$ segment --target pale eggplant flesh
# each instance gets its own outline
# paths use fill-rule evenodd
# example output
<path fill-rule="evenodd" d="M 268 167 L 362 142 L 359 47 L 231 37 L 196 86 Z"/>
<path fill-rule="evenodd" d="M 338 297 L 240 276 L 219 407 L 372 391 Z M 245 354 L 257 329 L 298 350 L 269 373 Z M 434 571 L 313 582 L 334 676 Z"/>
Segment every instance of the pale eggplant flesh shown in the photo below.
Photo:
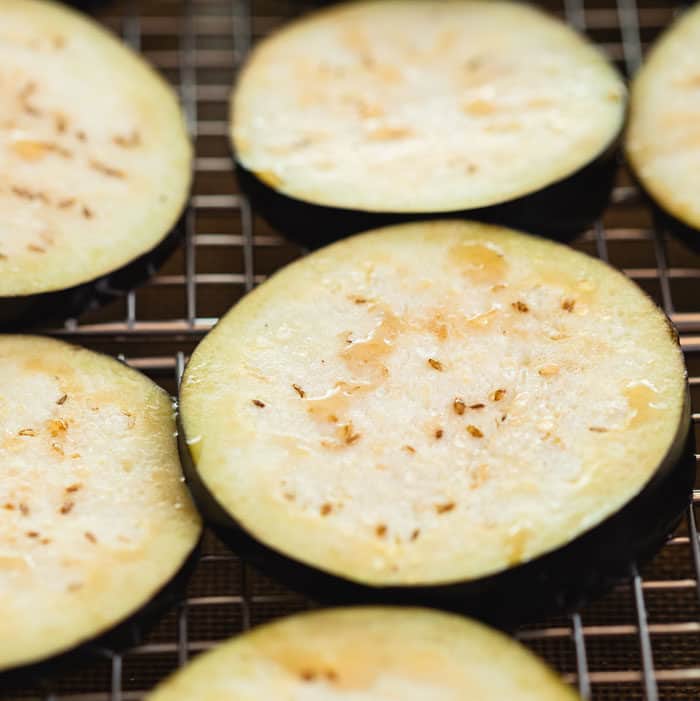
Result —
<path fill-rule="evenodd" d="M 352 697 L 362 701 L 397 698 L 407 701 L 473 699 L 484 701 L 576 701 L 578 694 L 532 653 L 517 642 L 479 623 L 446 613 L 414 608 L 356 607 L 308 612 L 267 624 L 225 642 L 172 675 L 147 696 L 147 701 L 201 701 L 212 698 L 286 698 L 305 701 L 322 698 L 327 701 Z"/>
<path fill-rule="evenodd" d="M 460 221 L 403 225 L 355 237 L 320 250 L 280 272 L 236 305 L 195 351 L 185 371 L 180 398 L 180 449 L 190 488 L 207 521 L 237 552 L 291 587 L 327 602 L 401 602 L 450 608 L 508 627 L 582 605 L 624 578 L 657 551 L 677 525 L 688 505 L 696 469 L 686 374 L 677 337 L 667 318 L 632 282 L 603 263 L 555 243 L 491 226 Z"/>
<path fill-rule="evenodd" d="M 54 315 L 66 317 L 78 313 L 91 301 L 102 301 L 137 283 L 164 261 L 179 236 L 177 224 L 186 201 L 191 179 L 192 148 L 175 92 L 146 62 L 93 20 L 66 6 L 44 0 L 5 0 L 0 7 L 0 23 L 5 30 L 0 41 L 0 60 L 10 78 L 0 79 L 4 108 L 0 140 L 0 325 L 24 325 Z"/>
<path fill-rule="evenodd" d="M 116 650 L 139 639 L 160 614 L 183 595 L 185 583 L 196 560 L 202 522 L 187 491 L 178 457 L 172 399 L 148 378 L 114 359 L 62 342 L 37 336 L 5 335 L 0 336 L 0 430 L 3 436 L 0 451 L 3 478 L 0 482 L 0 592 L 5 603 L 0 628 L 0 679 L 3 686 L 50 673 L 86 661 L 104 648 Z"/>
<path fill-rule="evenodd" d="M 371 1 L 332 6 L 291 23 L 257 45 L 242 71 L 231 97 L 231 136 L 241 188 L 250 195 L 258 211 L 282 232 L 312 247 L 363 230 L 404 221 L 443 217 L 469 218 L 499 223 L 564 240 L 586 229 L 605 207 L 613 181 L 626 109 L 626 90 L 620 75 L 596 48 L 561 22 L 530 6 L 506 2 L 463 1 L 447 3 L 428 0 L 395 2 Z"/>
<path fill-rule="evenodd" d="M 700 41 L 700 6 L 695 5 L 692 9 L 688 9 L 665 31 L 654 45 L 632 83 L 630 107 L 630 122 L 625 144 L 627 156 L 638 183 L 655 207 L 661 227 L 677 235 L 694 250 L 700 250 L 700 209 L 697 196 L 700 185 L 700 96 L 699 88 L 700 60 L 695 49 Z"/>

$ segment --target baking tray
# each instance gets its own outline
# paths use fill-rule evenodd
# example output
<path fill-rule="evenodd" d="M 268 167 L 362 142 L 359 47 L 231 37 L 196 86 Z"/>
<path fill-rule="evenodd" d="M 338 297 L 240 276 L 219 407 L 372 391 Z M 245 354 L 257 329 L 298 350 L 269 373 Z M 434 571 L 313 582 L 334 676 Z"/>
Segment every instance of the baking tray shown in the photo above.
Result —
<path fill-rule="evenodd" d="M 142 370 L 174 394 L 186 358 L 201 337 L 234 302 L 276 270 L 304 253 L 262 222 L 237 190 L 227 138 L 228 94 L 237 70 L 253 43 L 315 3 L 285 0 L 125 0 L 100 6 L 96 16 L 154 64 L 179 91 L 196 148 L 194 186 L 184 221 L 184 242 L 151 282 L 112 304 L 45 332 L 115 355 Z M 700 553 L 694 505 L 676 535 L 639 574 L 596 603 L 571 616 L 542 621 L 519 631 L 519 638 L 547 660 L 588 698 L 597 701 L 700 699 Z M 311 603 L 252 570 L 207 533 L 204 550 L 184 600 L 139 645 L 119 654 L 109 650 L 96 651 L 95 662 L 77 671 L 21 689 L 0 690 L 1 701 L 137 701 L 161 679 L 199 653 L 256 624 L 309 607 Z M 573 245 L 621 268 L 663 307 L 679 331 L 689 367 L 696 432 L 700 414 L 700 258 L 661 230 L 622 167 L 610 206 L 600 221 Z M 634 72 L 650 43 L 673 18 L 681 4 L 657 0 L 555 0 L 540 3 L 586 33 L 629 75 Z M 694 502 L 700 505 L 700 490 L 696 490 Z"/>

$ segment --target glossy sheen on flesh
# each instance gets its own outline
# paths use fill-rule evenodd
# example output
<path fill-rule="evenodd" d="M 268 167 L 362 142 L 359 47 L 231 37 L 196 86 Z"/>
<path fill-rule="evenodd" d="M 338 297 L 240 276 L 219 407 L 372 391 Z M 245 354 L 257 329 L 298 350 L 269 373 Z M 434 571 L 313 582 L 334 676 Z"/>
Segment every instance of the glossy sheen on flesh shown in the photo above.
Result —
<path fill-rule="evenodd" d="M 342 4 L 291 24 L 258 45 L 242 73 L 232 99 L 232 137 L 239 161 L 274 189 L 297 199 L 324 205 L 369 211 L 432 212 L 467 209 L 497 204 L 535 191 L 570 175 L 599 156 L 621 131 L 627 93 L 619 76 L 596 49 L 562 23 L 531 7 L 508 2 L 383 0 Z"/>
<path fill-rule="evenodd" d="M 0 670 L 56 654 L 104 631 L 143 605 L 178 571 L 198 539 L 201 525 L 182 480 L 176 445 L 173 407 L 167 394 L 144 376 L 107 357 L 55 341 L 29 336 L 7 336 L 0 338 L 0 603 Z"/>
<path fill-rule="evenodd" d="M 60 5 L 36 0 L 1 0 L 0 11 L 0 296 L 16 296 L 62 289 L 84 283 L 119 268 L 155 247 L 168 234 L 178 216 L 189 188 L 191 149 L 175 94 L 157 74 L 116 39 L 93 22 Z"/>
<path fill-rule="evenodd" d="M 186 668 L 165 682 L 149 697 L 149 701 L 259 701 L 263 699 L 284 699 L 288 701 L 326 701 L 332 699 L 351 699 L 355 701 L 462 701 L 469 699 L 484 701 L 573 701 L 579 697 L 528 651 L 503 635 L 475 622 L 452 615 L 419 609 L 349 608 L 302 614 L 262 627 L 224 644 L 214 651 L 203 655 Z"/>
<path fill-rule="evenodd" d="M 633 84 L 630 123 L 627 141 L 627 153 L 637 175 L 646 189 L 663 209 L 693 228 L 700 229 L 700 90 L 700 6 L 696 6 L 685 13 L 661 38 L 652 50 Z"/>
<path fill-rule="evenodd" d="M 683 359 L 665 317 L 633 283 L 601 262 L 560 245 L 498 228 L 466 223 L 432 223 L 401 226 L 356 237 L 321 250 L 282 271 L 239 303 L 195 351 L 185 374 L 180 402 L 185 430 L 199 474 L 215 497 L 243 527 L 269 546 L 309 564 L 363 583 L 411 584 L 473 579 L 530 559 L 567 542 L 613 513 L 644 487 L 673 442 L 680 420 L 685 388 Z"/>

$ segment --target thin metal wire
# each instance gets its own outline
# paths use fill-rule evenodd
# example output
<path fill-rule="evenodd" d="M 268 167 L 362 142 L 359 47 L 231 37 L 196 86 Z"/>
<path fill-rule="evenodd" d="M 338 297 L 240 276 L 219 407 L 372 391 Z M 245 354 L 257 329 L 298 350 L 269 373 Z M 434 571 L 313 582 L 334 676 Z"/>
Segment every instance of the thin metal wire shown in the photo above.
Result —
<path fill-rule="evenodd" d="M 586 18 L 584 4 L 583 0 L 564 0 L 564 4 L 565 18 L 573 27 L 582 32 L 586 30 Z"/>
<path fill-rule="evenodd" d="M 639 21 L 639 14 L 636 0 L 617 0 L 617 6 L 620 30 L 622 38 L 623 48 L 623 54 L 627 73 L 630 77 L 635 74 L 642 62 L 643 55 Z"/>
<path fill-rule="evenodd" d="M 646 701 L 658 701 L 658 688 L 654 668 L 653 655 L 644 595 L 641 576 L 635 572 L 633 579 L 633 591 L 635 608 L 638 625 L 638 633 L 642 665 L 642 677 Z"/>
<path fill-rule="evenodd" d="M 572 617 L 572 631 L 576 655 L 577 675 L 579 692 L 584 701 L 589 701 L 591 697 L 591 685 L 589 673 L 584 633 L 580 613 L 575 613 Z"/>
<path fill-rule="evenodd" d="M 241 198 L 240 210 L 243 244 L 245 287 L 246 293 L 253 289 L 256 279 L 254 272 L 253 218 L 250 204 L 247 198 Z"/>
<path fill-rule="evenodd" d="M 141 28 L 140 23 L 140 14 L 136 0 L 130 0 L 127 11 L 123 17 L 122 28 L 122 35 L 125 42 L 136 52 L 140 52 L 142 44 Z M 126 298 L 126 325 L 129 330 L 133 329 L 136 319 L 136 291 L 132 289 L 128 291 Z"/>
<path fill-rule="evenodd" d="M 197 49 L 192 0 L 185 0 L 184 4 L 180 37 L 179 61 L 180 65 L 180 93 L 184 108 L 190 136 L 196 146 L 199 133 L 197 95 L 197 74 L 196 61 Z M 191 196 L 184 216 L 185 234 L 185 274 L 186 318 L 189 328 L 196 327 L 197 311 L 196 258 L 196 213 Z M 196 178 L 196 163 L 193 163 L 192 181 Z"/>
<path fill-rule="evenodd" d="M 669 277 L 669 270 L 665 234 L 658 217 L 654 217 L 655 223 L 653 230 L 653 241 L 655 257 L 657 262 L 657 275 L 659 282 L 663 309 L 668 316 L 672 317 L 675 311 L 673 302 L 672 293 Z"/>
<path fill-rule="evenodd" d="M 245 631 L 251 627 L 251 607 L 250 584 L 250 574 L 248 566 L 245 561 L 241 560 L 240 567 L 240 576 L 239 585 L 241 593 L 240 602 L 241 610 L 242 630 Z"/>
<path fill-rule="evenodd" d="M 252 21 L 250 13 L 250 3 L 245 0 L 232 0 L 233 32 L 233 42 L 235 54 L 237 58 L 237 69 L 245 59 L 250 49 L 252 41 Z M 251 207 L 247 197 L 240 195 L 240 216 L 243 241 L 243 256 L 245 284 L 246 293 L 251 291 L 255 283 L 254 258 L 254 242 L 253 219 Z"/>
<path fill-rule="evenodd" d="M 689 530 L 689 542 L 696 580 L 696 590 L 700 602 L 700 544 L 697 527 L 697 523 L 695 514 L 694 505 L 691 504 L 688 509 L 688 517 L 687 515 Z"/>
<path fill-rule="evenodd" d="M 122 701 L 122 679 L 123 663 L 121 654 L 112 654 L 111 663 L 111 690 L 110 701 Z"/>
<path fill-rule="evenodd" d="M 609 257 L 605 229 L 602 222 L 599 218 L 594 225 L 594 233 L 596 245 L 596 253 L 599 258 L 609 264 Z"/>

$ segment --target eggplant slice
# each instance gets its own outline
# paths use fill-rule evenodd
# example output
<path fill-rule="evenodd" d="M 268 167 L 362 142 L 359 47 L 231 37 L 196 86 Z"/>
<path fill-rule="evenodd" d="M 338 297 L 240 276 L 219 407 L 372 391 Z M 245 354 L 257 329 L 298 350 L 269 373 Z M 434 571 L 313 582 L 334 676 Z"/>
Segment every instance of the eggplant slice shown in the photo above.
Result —
<path fill-rule="evenodd" d="M 365 701 L 388 699 L 451 701 L 470 698 L 485 701 L 573 701 L 581 698 L 540 660 L 518 643 L 476 622 L 452 615 L 423 609 L 367 607 L 329 610 L 300 614 L 263 626 L 225 643 L 213 651 L 205 654 L 164 682 L 148 697 L 148 701 L 203 701 L 207 699 L 344 699 L 350 697 Z"/>
<path fill-rule="evenodd" d="M 700 52 L 696 49 L 700 44 L 700 4 L 692 9 L 688 9 L 662 36 L 652 49 L 645 63 L 633 81 L 631 97 L 631 114 L 626 146 L 627 155 L 637 179 L 659 208 L 668 227 L 696 249 L 700 248 L 700 199 L 697 194 L 700 190 Z"/>
<path fill-rule="evenodd" d="M 24 675 L 61 662 L 92 640 L 108 644 L 137 630 L 140 620 L 150 621 L 172 599 L 194 557 L 202 526 L 182 479 L 176 444 L 171 397 L 146 377 L 113 359 L 62 342 L 34 336 L 1 336 L 0 341 L 0 514 L 0 597 L 3 602 L 0 623 L 0 674 Z"/>
<path fill-rule="evenodd" d="M 287 267 L 238 303 L 194 351 L 181 385 L 181 450 L 193 493 L 204 513 L 234 548 L 286 583 L 323 600 L 405 602 L 446 606 L 505 623 L 578 604 L 629 573 L 631 564 L 652 554 L 672 531 L 688 502 L 695 468 L 683 355 L 669 321 L 629 279 L 599 261 L 556 243 L 491 226 L 463 221 L 400 225 L 339 242 Z"/>
<path fill-rule="evenodd" d="M 140 58 L 90 19 L 61 5 L 37 0 L 3 0 L 0 6 L 0 94 L 4 98 L 0 126 L 0 322 L 23 322 L 56 311 L 68 316 L 85 303 L 87 288 L 97 288 L 103 296 L 115 288 L 137 282 L 152 266 L 161 263 L 189 191 L 192 150 L 176 95 L 163 79 Z"/>
<path fill-rule="evenodd" d="M 620 76 L 595 47 L 564 24 L 534 8 L 509 2 L 471 1 L 383 0 L 340 4 L 293 23 L 259 45 L 244 68 L 232 96 L 232 138 L 242 185 L 262 212 L 277 228 L 308 243 L 326 242 L 340 236 L 402 220 L 469 213 L 469 218 L 495 221 L 562 238 L 581 231 L 606 205 L 617 160 L 617 148 L 625 114 L 626 91 Z"/>

